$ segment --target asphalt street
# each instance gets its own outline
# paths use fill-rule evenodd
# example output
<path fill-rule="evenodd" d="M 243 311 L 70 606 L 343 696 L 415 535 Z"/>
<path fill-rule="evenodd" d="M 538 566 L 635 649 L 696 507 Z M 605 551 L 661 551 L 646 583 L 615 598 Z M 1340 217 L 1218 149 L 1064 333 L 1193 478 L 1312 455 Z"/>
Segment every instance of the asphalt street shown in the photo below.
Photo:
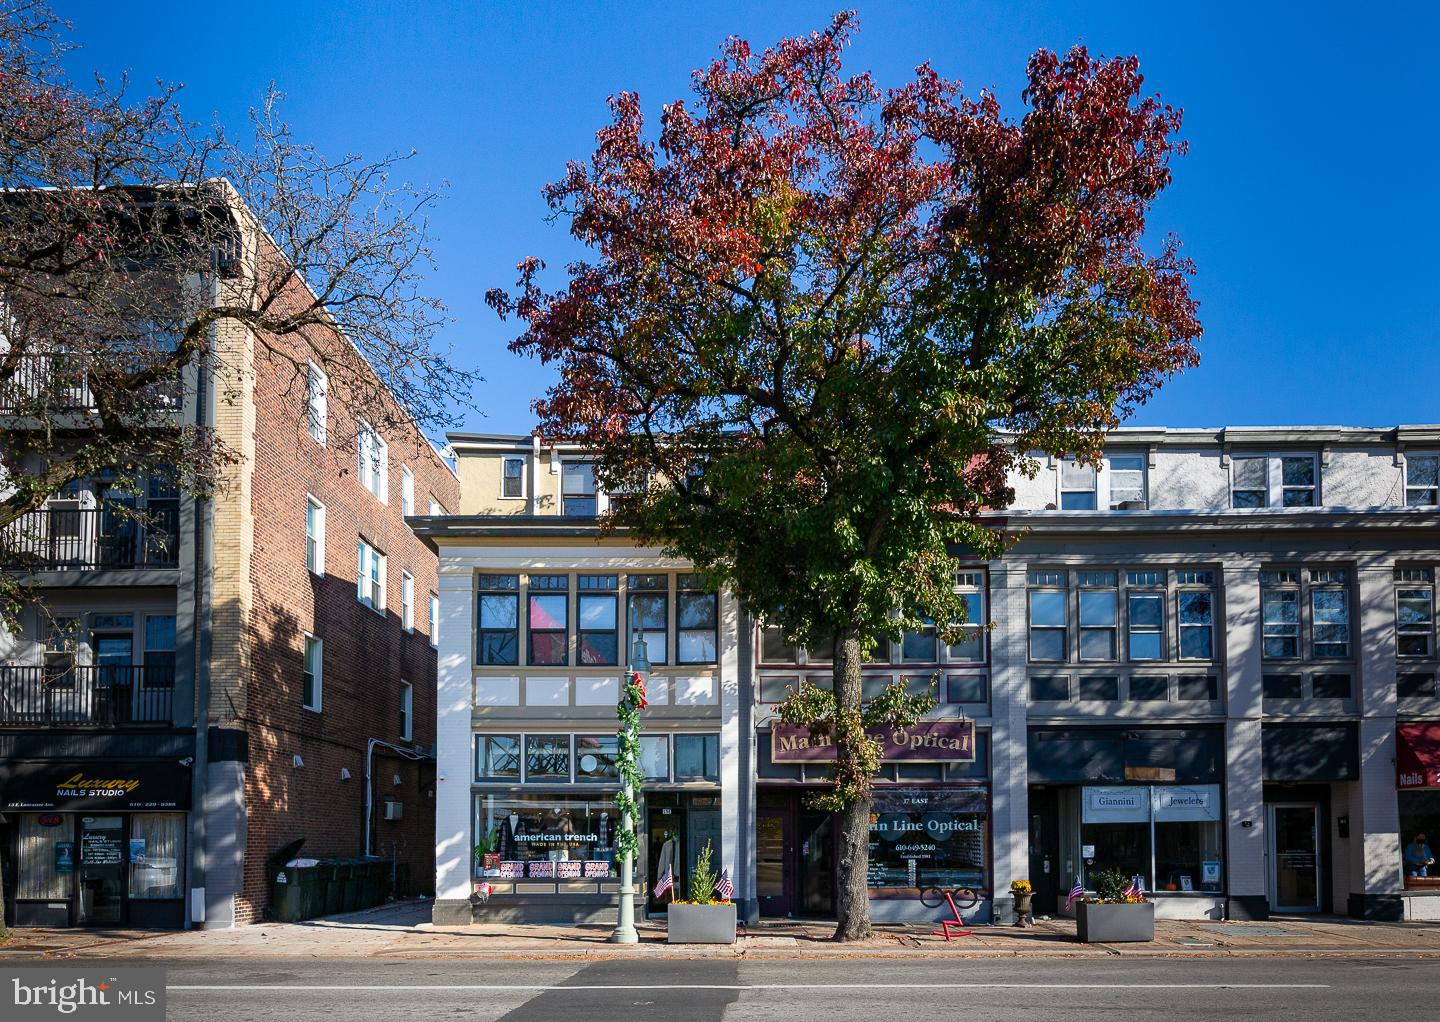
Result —
<path fill-rule="evenodd" d="M 1035 957 L 1010 961 L 952 959 L 946 962 L 873 959 L 554 961 L 434 958 L 347 960 L 303 959 L 146 962 L 166 965 L 170 1020 L 228 1022 L 282 1019 L 286 1022 L 389 1022 L 419 1018 L 525 1022 L 606 1022 L 841 1019 L 938 1018 L 995 1019 L 1021 1012 L 1029 1019 L 1087 1020 L 1205 1018 L 1433 1018 L 1440 1003 L 1440 961 L 1419 959 L 1158 959 L 1072 960 Z"/>

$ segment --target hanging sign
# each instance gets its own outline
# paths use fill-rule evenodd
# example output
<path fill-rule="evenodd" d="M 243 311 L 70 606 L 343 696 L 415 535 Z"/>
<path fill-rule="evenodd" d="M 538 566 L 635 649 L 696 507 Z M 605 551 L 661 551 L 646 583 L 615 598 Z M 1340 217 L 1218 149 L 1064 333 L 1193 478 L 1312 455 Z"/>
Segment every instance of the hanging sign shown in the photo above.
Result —
<path fill-rule="evenodd" d="M 968 720 L 924 721 L 908 727 L 867 728 L 867 734 L 881 744 L 883 762 L 974 762 L 976 758 L 975 721 Z M 815 735 L 805 726 L 791 726 L 776 722 L 771 731 L 772 763 L 830 762 L 836 758 L 833 734 Z"/>

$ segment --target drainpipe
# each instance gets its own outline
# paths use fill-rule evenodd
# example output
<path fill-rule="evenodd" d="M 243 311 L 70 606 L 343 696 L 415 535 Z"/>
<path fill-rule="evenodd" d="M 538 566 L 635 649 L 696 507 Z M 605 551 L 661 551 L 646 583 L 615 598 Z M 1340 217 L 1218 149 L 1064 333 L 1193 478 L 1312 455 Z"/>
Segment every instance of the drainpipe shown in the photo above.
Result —
<path fill-rule="evenodd" d="M 195 651 L 192 722 L 195 738 L 195 753 L 192 778 L 189 897 L 189 912 L 184 924 L 186 929 L 193 928 L 197 922 L 203 927 L 206 916 L 206 802 L 208 791 L 208 714 L 210 671 L 210 640 L 209 617 L 211 591 L 209 579 L 205 521 L 210 509 L 209 501 L 192 499 L 194 582 L 192 588 L 192 647 Z M 209 357 L 195 366 L 195 424 L 202 429 L 210 419 L 208 377 Z M 219 277 L 213 283 L 213 302 L 219 303 Z"/>

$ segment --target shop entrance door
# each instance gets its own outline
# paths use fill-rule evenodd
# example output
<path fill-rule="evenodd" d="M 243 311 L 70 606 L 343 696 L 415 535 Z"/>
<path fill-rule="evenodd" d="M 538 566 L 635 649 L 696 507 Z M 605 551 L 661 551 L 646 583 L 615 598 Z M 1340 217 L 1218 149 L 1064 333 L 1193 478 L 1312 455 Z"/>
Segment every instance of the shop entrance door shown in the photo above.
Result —
<path fill-rule="evenodd" d="M 1312 803 L 1299 804 L 1274 804 L 1269 807 L 1268 846 L 1270 861 L 1270 898 L 1272 910 L 1278 912 L 1314 912 L 1320 909 L 1320 872 L 1318 830 L 1319 806 Z"/>
<path fill-rule="evenodd" d="M 1030 825 L 1029 830 L 1029 874 L 1034 890 L 1033 909 L 1034 915 L 1053 915 L 1057 913 L 1059 891 L 1057 886 L 1060 872 L 1059 855 L 1059 817 L 1058 794 L 1055 788 L 1031 788 L 1029 794 Z"/>
<path fill-rule="evenodd" d="M 125 870 L 124 818 L 120 816 L 86 816 L 81 820 L 79 867 L 80 872 L 78 924 L 82 926 L 99 926 L 118 925 L 122 922 Z"/>
<path fill-rule="evenodd" d="M 757 811 L 756 830 L 756 888 L 760 914 L 767 916 L 789 916 L 794 910 L 793 880 L 794 872 L 789 866 L 789 851 L 792 845 L 790 833 L 791 814 L 784 810 L 763 810 Z"/>
<path fill-rule="evenodd" d="M 711 850 L 710 865 L 718 878 L 721 868 L 725 865 L 722 861 L 723 853 L 721 838 L 720 810 L 716 809 L 695 808 L 693 802 L 687 813 L 686 886 L 699 856 L 708 843 Z M 703 899 L 713 895 L 712 891 L 688 891 L 691 899 Z"/>
<path fill-rule="evenodd" d="M 800 885 L 798 913 L 808 916 L 834 917 L 835 913 L 836 889 L 835 851 L 836 831 L 834 814 L 802 810 L 800 817 Z"/>

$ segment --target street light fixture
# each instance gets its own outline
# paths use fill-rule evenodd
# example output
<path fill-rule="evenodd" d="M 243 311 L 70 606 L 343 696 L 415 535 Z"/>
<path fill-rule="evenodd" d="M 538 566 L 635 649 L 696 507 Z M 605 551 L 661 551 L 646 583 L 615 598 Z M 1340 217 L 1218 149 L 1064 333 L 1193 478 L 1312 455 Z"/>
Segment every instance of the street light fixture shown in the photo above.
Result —
<path fill-rule="evenodd" d="M 621 813 L 619 826 L 621 835 L 620 887 L 617 924 L 609 939 L 611 943 L 634 944 L 639 940 L 634 921 L 634 901 L 633 897 L 634 865 L 630 836 L 634 831 L 635 823 L 629 811 Z M 648 676 L 651 666 L 648 660 L 648 647 L 639 628 L 633 630 L 629 672 L 640 675 L 642 684 L 648 689 Z M 631 805 L 635 794 L 628 775 L 622 770 L 623 805 Z M 638 729 L 637 725 L 629 722 L 625 727 Z"/>

